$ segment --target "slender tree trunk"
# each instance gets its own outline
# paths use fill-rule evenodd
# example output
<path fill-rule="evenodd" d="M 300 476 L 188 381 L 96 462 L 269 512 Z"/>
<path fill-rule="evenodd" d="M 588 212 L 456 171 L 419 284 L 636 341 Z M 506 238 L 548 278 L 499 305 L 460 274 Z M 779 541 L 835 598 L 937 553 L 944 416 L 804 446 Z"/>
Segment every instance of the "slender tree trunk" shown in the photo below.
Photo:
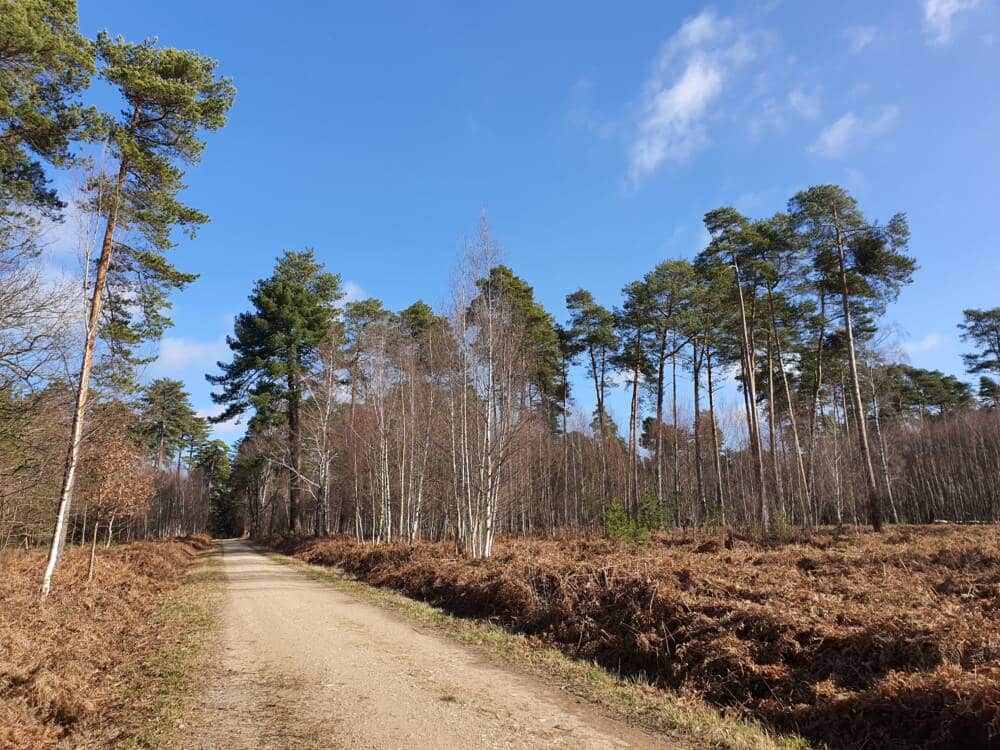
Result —
<path fill-rule="evenodd" d="M 44 599 L 51 590 L 53 575 L 58 564 L 65 538 L 66 524 L 70 511 L 83 433 L 84 422 L 89 393 L 89 387 L 98 331 L 100 314 L 114 247 L 114 233 L 117 225 L 121 194 L 127 178 L 129 162 L 123 154 L 120 164 L 114 190 L 111 198 L 91 300 L 87 323 L 82 365 L 80 369 L 71 429 L 70 443 L 65 461 L 62 486 L 56 521 L 43 580 L 41 594 Z M 135 107 L 131 121 L 130 131 L 134 129 L 141 113 L 140 108 Z"/>
<path fill-rule="evenodd" d="M 784 515 L 786 511 L 779 460 L 777 441 L 778 437 L 776 426 L 776 412 L 774 378 L 773 350 L 772 345 L 774 332 L 773 327 L 768 331 L 767 346 L 768 388 L 768 418 L 770 454 L 775 494 L 780 512 Z"/>
<path fill-rule="evenodd" d="M 819 295 L 820 325 L 818 333 L 815 360 L 815 380 L 812 395 L 809 422 L 808 484 L 810 496 L 815 499 L 815 469 L 817 421 L 821 405 L 820 398 L 823 374 L 822 357 L 825 332 L 826 296 L 824 292 L 820 290 Z M 818 509 L 814 507 L 813 512 L 814 517 L 818 517 Z"/>
<path fill-rule="evenodd" d="M 673 498 L 674 526 L 681 526 L 680 509 L 680 488 L 678 422 L 677 382 L 676 363 L 677 347 L 674 345 L 671 357 L 672 381 L 672 416 L 673 438 L 672 445 L 673 483 Z"/>
<path fill-rule="evenodd" d="M 98 519 L 95 519 L 91 542 L 91 547 L 89 559 L 88 574 L 88 582 L 92 581 L 94 576 L 96 553 L 98 530 Z"/>
<path fill-rule="evenodd" d="M 742 361 L 744 378 L 744 387 L 748 389 L 748 425 L 751 451 L 754 458 L 754 470 L 755 474 L 758 506 L 762 530 L 766 532 L 770 524 L 769 519 L 767 497 L 764 480 L 763 452 L 757 407 L 756 381 L 753 345 L 749 329 L 741 276 L 737 258 L 733 253 L 732 262 L 735 278 L 740 316 Z"/>
<path fill-rule="evenodd" d="M 807 477 L 797 424 L 796 413 L 793 401 L 787 373 L 785 367 L 781 338 L 777 330 L 773 307 L 772 304 L 770 308 L 772 329 L 774 333 L 778 363 L 778 368 L 781 374 L 785 398 L 789 416 L 789 420 L 792 431 L 796 462 L 802 496 L 803 523 L 808 526 L 811 506 L 810 491 L 810 483 Z"/>
<path fill-rule="evenodd" d="M 700 380 L 701 356 L 697 342 L 692 338 L 692 375 L 694 395 L 694 446 L 697 493 L 702 524 L 707 517 L 708 513 L 702 466 L 702 461 L 700 419 L 701 414 L 700 397 Z"/>
<path fill-rule="evenodd" d="M 301 458 L 302 448 L 300 422 L 300 396 L 297 369 L 297 352 L 293 351 L 289 353 L 289 373 L 287 378 L 288 396 L 288 441 L 291 469 L 289 473 L 289 530 L 293 533 L 300 533 L 302 526 L 301 501 Z"/>
<path fill-rule="evenodd" d="M 657 367 L 655 430 L 655 457 L 655 475 L 657 500 L 661 510 L 664 508 L 663 483 L 662 438 L 665 368 L 667 335 L 665 331 L 660 339 Z"/>
<path fill-rule="evenodd" d="M 847 338 L 851 384 L 851 395 L 853 399 L 859 446 L 867 488 L 870 521 L 874 531 L 879 532 L 882 528 L 881 505 L 881 495 L 875 474 L 870 451 L 863 403 L 861 395 L 857 364 L 851 312 L 848 280 L 846 266 L 846 248 L 838 214 L 835 209 L 834 216 L 837 238 L 844 321 Z"/>
<path fill-rule="evenodd" d="M 604 393 L 605 389 L 604 374 L 604 362 L 602 361 L 599 374 L 596 355 L 591 346 L 589 352 L 594 383 L 597 406 L 602 474 L 602 505 L 606 507 L 607 503 L 607 488 L 608 474 L 606 450 L 607 446 L 605 416 Z"/>
<path fill-rule="evenodd" d="M 720 513 L 721 524 L 725 527 L 726 521 L 723 488 L 723 478 L 718 430 L 715 413 L 713 375 L 711 349 L 706 351 L 706 362 L 710 425 L 712 436 L 713 460 L 716 484 L 715 491 L 715 500 Z"/>
<path fill-rule="evenodd" d="M 638 471 L 638 432 L 636 422 L 638 414 L 638 391 L 640 371 L 638 356 L 638 342 L 636 342 L 637 357 L 633 372 L 632 392 L 630 410 L 629 439 L 629 476 L 627 484 L 630 488 L 629 499 L 630 509 L 634 518 L 638 518 L 639 500 Z"/>
<path fill-rule="evenodd" d="M 881 426 L 879 403 L 872 369 L 869 365 L 870 380 L 873 406 L 873 421 L 879 446 L 881 467 L 884 479 L 888 499 L 894 523 L 899 525 L 899 518 L 894 498 L 889 470 L 886 446 Z"/>

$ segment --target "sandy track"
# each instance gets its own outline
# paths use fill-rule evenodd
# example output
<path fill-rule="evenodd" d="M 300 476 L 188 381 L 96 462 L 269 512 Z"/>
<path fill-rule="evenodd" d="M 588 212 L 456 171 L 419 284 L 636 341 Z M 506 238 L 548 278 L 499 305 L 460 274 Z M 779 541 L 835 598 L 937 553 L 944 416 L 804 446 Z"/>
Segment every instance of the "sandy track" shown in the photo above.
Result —
<path fill-rule="evenodd" d="M 180 744 L 186 748 L 427 748 L 665 748 L 665 742 L 598 715 L 593 708 L 531 678 L 486 663 L 471 650 L 435 635 L 417 629 L 402 619 L 270 559 L 238 540 L 222 542 L 225 589 L 221 641 L 206 693 L 187 721 Z"/>

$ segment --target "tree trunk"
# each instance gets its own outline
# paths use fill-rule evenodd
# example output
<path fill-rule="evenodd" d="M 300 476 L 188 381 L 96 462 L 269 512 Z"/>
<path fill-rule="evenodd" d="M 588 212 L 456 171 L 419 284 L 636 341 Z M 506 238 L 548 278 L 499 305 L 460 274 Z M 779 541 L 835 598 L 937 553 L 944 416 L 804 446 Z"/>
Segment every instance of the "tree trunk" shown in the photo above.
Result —
<path fill-rule="evenodd" d="M 720 521 L 725 528 L 726 522 L 723 488 L 723 479 L 718 431 L 715 414 L 713 375 L 711 350 L 706 350 L 706 359 L 707 381 L 710 421 L 710 426 L 712 433 L 713 461 L 716 483 L 715 500 L 720 513 Z"/>
<path fill-rule="evenodd" d="M 881 495 L 875 474 L 870 451 L 857 366 L 846 265 L 846 249 L 838 213 L 835 209 L 834 218 L 836 229 L 845 331 L 847 337 L 852 396 L 859 444 L 867 488 L 870 520 L 873 529 L 877 532 L 882 530 Z"/>
<path fill-rule="evenodd" d="M 633 378 L 630 411 L 629 438 L 629 475 L 627 485 L 632 490 L 629 494 L 629 503 L 633 518 L 638 518 L 639 503 L 638 460 L 638 434 L 636 422 L 638 414 L 638 394 L 639 376 L 638 341 L 635 367 L 633 369 Z"/>
<path fill-rule="evenodd" d="M 59 505 L 41 591 L 42 598 L 46 598 L 51 589 L 53 575 L 58 564 L 65 538 L 66 524 L 70 511 L 83 433 L 85 415 L 89 393 L 89 385 L 96 345 L 100 313 L 114 246 L 113 238 L 117 224 L 121 195 L 128 173 L 128 161 L 123 154 L 120 164 L 114 190 L 109 208 L 88 316 L 83 359 L 78 381 L 71 431 L 70 443 L 66 457 Z M 140 108 L 135 107 L 131 121 L 130 132 L 134 129 L 141 112 Z"/>
<path fill-rule="evenodd" d="M 96 553 L 98 530 L 99 524 L 97 519 L 95 519 L 92 535 L 92 540 L 89 559 L 88 574 L 88 582 L 92 581 L 94 576 Z"/>
<path fill-rule="evenodd" d="M 677 347 L 674 345 L 671 357 L 672 381 L 672 416 L 673 438 L 672 445 L 673 493 L 674 525 L 678 527 L 681 523 L 680 514 L 680 493 L 678 425 L 677 379 L 676 374 L 676 363 Z"/>
<path fill-rule="evenodd" d="M 781 374 L 784 392 L 793 438 L 797 469 L 802 493 L 802 500 L 803 524 L 808 527 L 811 508 L 810 485 L 806 473 L 797 424 L 796 415 L 791 393 L 788 376 L 785 367 L 781 338 L 777 330 L 773 308 L 772 304 L 770 308 L 772 330 L 775 339 L 778 368 Z"/>
<path fill-rule="evenodd" d="M 758 508 L 762 530 L 767 531 L 769 524 L 767 497 L 764 481 L 763 453 L 756 402 L 757 396 L 753 346 L 748 325 L 746 307 L 738 262 L 734 253 L 732 259 L 737 292 L 741 330 L 741 348 L 742 352 L 741 363 L 743 367 L 744 386 L 747 390 L 748 404 L 748 426 L 751 451 L 754 458 L 754 470 L 756 482 Z"/>
<path fill-rule="evenodd" d="M 702 524 L 706 521 L 708 513 L 702 465 L 702 457 L 700 433 L 700 416 L 701 412 L 700 399 L 700 383 L 701 355 L 699 351 L 699 347 L 695 340 L 692 340 L 692 375 L 694 394 L 694 446 L 697 492 Z"/>
<path fill-rule="evenodd" d="M 667 334 L 663 333 L 660 343 L 657 368 L 656 398 L 654 443 L 655 449 L 655 475 L 657 500 L 662 512 L 664 504 L 663 487 L 662 434 L 665 369 L 665 361 Z"/>
<path fill-rule="evenodd" d="M 288 393 L 288 437 L 289 455 L 291 467 L 289 479 L 289 528 L 292 533 L 299 533 L 302 527 L 301 506 L 301 457 L 302 449 L 300 423 L 300 402 L 299 385 L 297 375 L 297 353 L 293 351 L 289 354 L 289 372 L 287 380 Z"/>

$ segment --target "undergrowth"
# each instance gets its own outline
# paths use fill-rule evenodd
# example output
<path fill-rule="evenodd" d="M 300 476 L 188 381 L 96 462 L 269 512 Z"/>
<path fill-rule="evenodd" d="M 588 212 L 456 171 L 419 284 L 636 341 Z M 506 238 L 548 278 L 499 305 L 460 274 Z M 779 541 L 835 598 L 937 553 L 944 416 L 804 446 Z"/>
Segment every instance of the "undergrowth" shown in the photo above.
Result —
<path fill-rule="evenodd" d="M 909 527 L 877 535 L 848 530 L 819 532 L 795 542 L 763 544 L 731 537 L 721 540 L 692 533 L 654 535 L 645 547 L 595 539 L 552 541 L 508 540 L 499 545 L 493 559 L 470 561 L 456 556 L 450 544 L 364 546 L 343 538 L 324 540 L 271 540 L 273 546 L 308 562 L 338 567 L 365 582 L 394 589 L 459 616 L 481 618 L 559 649 L 568 655 L 766 723 L 780 731 L 798 733 L 815 743 L 841 747 L 948 748 L 1000 747 L 1000 535 L 995 527 Z"/>
<path fill-rule="evenodd" d="M 44 549 L 7 551 L 0 560 L 0 748 L 35 748 L 111 746 L 126 740 L 133 723 L 159 694 L 160 685 L 150 680 L 149 666 L 178 643 L 171 637 L 184 628 L 182 621 L 191 612 L 173 613 L 163 610 L 178 587 L 208 539 L 200 538 L 182 541 L 144 542 L 116 546 L 99 552 L 95 580 L 87 583 L 88 549 L 66 548 L 51 595 L 43 602 L 38 595 L 45 556 Z M 164 627 L 169 619 L 177 628 Z"/>

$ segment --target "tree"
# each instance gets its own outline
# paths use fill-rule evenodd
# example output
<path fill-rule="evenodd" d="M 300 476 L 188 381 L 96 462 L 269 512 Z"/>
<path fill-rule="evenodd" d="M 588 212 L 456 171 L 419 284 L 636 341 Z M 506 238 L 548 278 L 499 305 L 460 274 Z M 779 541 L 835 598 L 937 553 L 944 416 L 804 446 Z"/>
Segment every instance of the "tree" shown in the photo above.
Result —
<path fill-rule="evenodd" d="M 895 214 L 884 227 L 866 219 L 852 196 L 845 189 L 832 185 L 821 185 L 800 192 L 789 201 L 792 220 L 810 251 L 819 275 L 828 277 L 833 274 L 839 287 L 847 347 L 851 391 L 860 451 L 868 490 L 870 522 L 876 531 L 882 530 L 881 491 L 876 477 L 868 438 L 866 412 L 861 393 L 855 337 L 854 311 L 861 304 L 877 312 L 897 296 L 902 285 L 909 282 L 916 267 L 915 261 L 905 253 L 910 235 L 904 214 Z"/>
<path fill-rule="evenodd" d="M 900 364 L 887 367 L 892 403 L 899 415 L 922 419 L 932 416 L 943 416 L 953 411 L 970 406 L 973 401 L 972 391 L 969 385 L 950 375 L 946 375 L 939 370 L 928 370 Z"/>
<path fill-rule="evenodd" d="M 694 271 L 690 263 L 684 260 L 671 260 L 659 264 L 643 278 L 648 303 L 651 332 L 648 357 L 655 375 L 654 380 L 655 422 L 662 425 L 666 363 L 671 363 L 673 441 L 672 445 L 673 471 L 674 520 L 679 520 L 679 456 L 676 438 L 678 425 L 676 375 L 676 358 L 688 342 L 682 330 L 681 321 L 694 279 Z M 663 504 L 663 487 L 662 428 L 654 432 L 654 455 L 657 499 Z"/>
<path fill-rule="evenodd" d="M 46 276 L 38 240 L 43 219 L 60 220 L 64 202 L 49 184 L 45 164 L 64 167 L 74 164 L 73 141 L 97 138 L 101 130 L 97 111 L 81 105 L 79 96 L 94 74 L 94 46 L 78 33 L 76 0 L 5 0 L 0 7 L 0 388 L 18 385 L 34 387 L 50 366 L 60 367 L 76 289 L 56 288 Z"/>
<path fill-rule="evenodd" d="M 71 145 L 75 139 L 97 136 L 99 120 L 95 109 L 83 107 L 79 101 L 79 93 L 87 87 L 94 72 L 94 45 L 78 33 L 76 0 L 4 0 L 0 14 L 0 241 L 6 244 L 5 238 L 11 229 L 35 221 L 36 213 L 56 218 L 64 204 L 49 185 L 42 162 L 64 167 L 72 161 Z"/>
<path fill-rule="evenodd" d="M 534 297 L 534 290 L 525 280 L 514 274 L 508 266 L 498 265 L 490 269 L 488 276 L 475 282 L 481 293 L 477 300 L 483 301 L 486 295 L 502 297 L 509 303 L 515 318 L 515 324 L 523 330 L 524 361 L 531 369 L 531 378 L 539 399 L 548 407 L 549 417 L 553 416 L 557 399 L 557 385 L 560 369 L 560 345 L 555 320 Z"/>
<path fill-rule="evenodd" d="M 958 326 L 962 332 L 960 339 L 977 347 L 978 351 L 963 355 L 967 370 L 971 374 L 981 374 L 985 373 L 1000 374 L 1000 307 L 986 310 L 968 309 L 963 311 L 964 321 Z"/>
<path fill-rule="evenodd" d="M 750 221 L 732 208 L 724 207 L 708 212 L 704 218 L 705 226 L 712 239 L 703 254 L 706 259 L 725 263 L 731 268 L 738 313 L 741 374 L 750 447 L 753 456 L 758 508 L 761 527 L 766 531 L 769 526 L 769 511 L 764 476 L 764 462 L 757 400 L 755 321 L 756 299 L 756 259 L 755 236 Z"/>
<path fill-rule="evenodd" d="M 184 443 L 184 437 L 192 432 L 192 423 L 197 416 L 182 382 L 167 378 L 158 378 L 146 386 L 139 400 L 140 407 L 139 420 L 135 429 L 155 455 L 157 468 L 162 468 L 165 460 L 171 458 L 179 452 Z"/>
<path fill-rule="evenodd" d="M 986 376 L 981 376 L 979 383 L 978 394 L 980 400 L 985 407 L 989 409 L 997 409 L 1000 405 L 1000 383 Z"/>
<path fill-rule="evenodd" d="M 109 122 L 109 149 L 119 166 L 113 180 L 100 175 L 94 182 L 91 207 L 104 217 L 104 233 L 94 275 L 86 329 L 86 335 L 58 513 L 42 589 L 43 597 L 48 594 L 63 542 L 72 495 L 99 328 L 114 345 L 126 348 L 158 336 L 170 322 L 163 312 L 165 294 L 195 279 L 174 269 L 164 254 L 173 246 L 173 230 L 181 227 L 192 237 L 195 227 L 208 221 L 208 216 L 179 202 L 178 193 L 183 187 L 181 165 L 197 163 L 203 150 L 202 131 L 221 129 L 236 92 L 228 78 L 216 76 L 216 62 L 191 51 L 157 47 L 152 40 L 137 45 L 100 33 L 96 43 L 102 78 L 122 95 L 126 106 L 120 119 Z M 137 298 L 114 297 L 105 316 L 101 315 L 110 273 L 113 277 L 137 274 L 142 277 L 133 288 L 142 290 Z M 115 236 L 120 228 L 130 238 L 128 243 Z"/>
<path fill-rule="evenodd" d="M 200 476 L 207 492 L 210 511 L 210 524 L 214 534 L 232 534 L 238 530 L 237 508 L 235 507 L 229 485 L 232 469 L 232 464 L 228 445 L 220 439 L 214 439 L 201 445 L 194 457 L 193 466 Z"/>
<path fill-rule="evenodd" d="M 596 399 L 595 415 L 599 433 L 602 468 L 602 491 L 606 494 L 602 500 L 607 501 L 607 460 L 606 451 L 608 436 L 608 415 L 605 404 L 607 389 L 607 379 L 613 358 L 618 350 L 618 341 L 614 327 L 615 318 L 611 311 L 597 303 L 590 292 L 582 288 L 566 296 L 566 305 L 571 317 L 567 327 L 570 351 L 579 351 L 586 357 L 587 367 L 593 381 Z"/>
<path fill-rule="evenodd" d="M 250 298 L 253 309 L 237 316 L 233 335 L 226 338 L 234 357 L 231 363 L 218 362 L 222 375 L 206 375 L 207 380 L 222 390 L 211 395 L 215 402 L 226 405 L 226 409 L 211 421 L 218 423 L 243 414 L 252 407 L 256 419 L 267 422 L 282 418 L 287 428 L 289 487 L 289 530 L 301 531 L 301 469 L 302 443 L 300 415 L 304 375 L 313 364 L 338 314 L 337 303 L 343 296 L 340 276 L 324 271 L 313 250 L 286 251 L 278 261 L 271 277 L 258 281 Z"/>
<path fill-rule="evenodd" d="M 641 490 L 639 483 L 638 456 L 639 428 L 638 422 L 639 408 L 639 386 L 642 381 L 650 376 L 650 360 L 648 355 L 652 331 L 651 308 L 647 286 L 639 281 L 628 284 L 622 291 L 625 298 L 622 308 L 615 311 L 615 328 L 620 344 L 619 350 L 612 359 L 612 363 L 630 382 L 631 390 L 628 446 L 629 454 L 626 501 L 626 509 L 635 516 L 638 512 Z"/>

